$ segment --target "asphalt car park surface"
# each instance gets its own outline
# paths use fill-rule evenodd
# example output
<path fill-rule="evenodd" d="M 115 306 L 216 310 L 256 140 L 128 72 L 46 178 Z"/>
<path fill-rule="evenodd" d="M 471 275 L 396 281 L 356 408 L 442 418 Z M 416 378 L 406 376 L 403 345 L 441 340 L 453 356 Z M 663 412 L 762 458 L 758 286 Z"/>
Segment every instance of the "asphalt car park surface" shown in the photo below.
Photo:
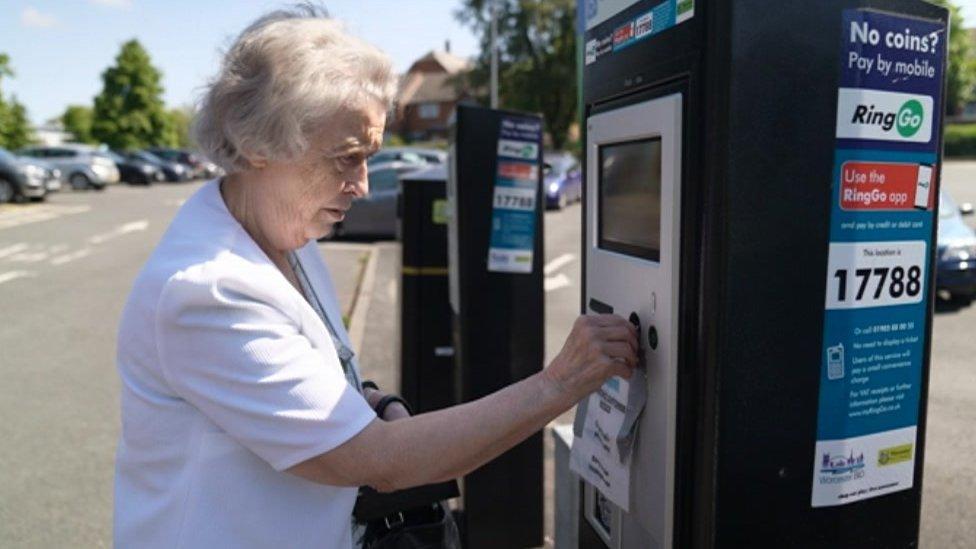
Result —
<path fill-rule="evenodd" d="M 110 547 L 113 461 L 119 428 L 118 401 L 119 386 L 114 363 L 117 324 L 123 304 L 137 273 L 179 207 L 201 182 L 132 187 L 112 184 L 104 192 L 61 191 L 42 203 L 0 205 L 0 306 L 5 324 L 0 333 L 0 524 L 0 547 Z M 960 308 L 942 307 L 934 317 L 922 518 L 922 547 L 971 547 L 976 536 L 976 460 L 976 388 L 976 306 Z M 364 371 L 396 381 L 396 287 L 398 248 L 395 242 L 321 243 L 346 312 L 356 296 L 370 295 L 363 317 L 367 326 L 360 355 Z M 563 210 L 545 213 L 546 358 L 550 361 L 559 350 L 580 308 L 580 206 L 572 205 Z M 976 162 L 952 162 L 944 168 L 943 183 L 957 203 L 976 202 Z M 363 271 L 371 271 L 369 287 L 361 287 Z M 372 253 L 377 253 L 374 266 L 367 268 Z M 572 422 L 570 412 L 556 422 Z"/>

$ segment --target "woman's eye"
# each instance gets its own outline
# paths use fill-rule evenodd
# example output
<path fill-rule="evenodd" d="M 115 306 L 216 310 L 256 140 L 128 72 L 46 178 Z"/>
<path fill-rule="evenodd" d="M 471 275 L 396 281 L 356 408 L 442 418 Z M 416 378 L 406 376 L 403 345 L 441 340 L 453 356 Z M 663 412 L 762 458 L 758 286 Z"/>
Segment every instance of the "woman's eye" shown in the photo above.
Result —
<path fill-rule="evenodd" d="M 353 165 L 357 163 L 359 156 L 358 154 L 351 154 L 349 155 L 345 155 L 340 158 L 342 162 L 347 165 Z"/>

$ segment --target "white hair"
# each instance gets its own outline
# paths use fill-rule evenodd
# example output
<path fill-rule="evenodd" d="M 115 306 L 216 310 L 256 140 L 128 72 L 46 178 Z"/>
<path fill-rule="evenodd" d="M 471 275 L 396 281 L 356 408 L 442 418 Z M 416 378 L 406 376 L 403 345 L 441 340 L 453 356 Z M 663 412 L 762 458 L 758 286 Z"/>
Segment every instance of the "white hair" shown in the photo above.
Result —
<path fill-rule="evenodd" d="M 322 130 L 330 116 L 341 109 L 360 106 L 372 99 L 389 111 L 396 93 L 397 81 L 389 57 L 377 48 L 345 32 L 341 23 L 328 17 L 325 11 L 306 4 L 292 9 L 275 11 L 263 16 L 247 27 L 237 38 L 224 56 L 220 72 L 208 86 L 200 103 L 194 126 L 194 135 L 203 152 L 214 162 L 231 174 L 252 167 L 247 158 L 292 159 L 305 153 L 313 136 Z"/>

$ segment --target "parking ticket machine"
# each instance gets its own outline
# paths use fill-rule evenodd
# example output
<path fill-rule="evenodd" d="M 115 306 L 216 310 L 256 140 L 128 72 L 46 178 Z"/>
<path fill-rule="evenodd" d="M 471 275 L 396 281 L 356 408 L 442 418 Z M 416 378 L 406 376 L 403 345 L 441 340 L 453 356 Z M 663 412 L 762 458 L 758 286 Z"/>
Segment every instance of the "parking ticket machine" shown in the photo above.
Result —
<path fill-rule="evenodd" d="M 614 313 L 639 326 L 642 363 L 630 379 L 613 378 L 577 406 L 569 465 L 580 481 L 576 540 L 580 547 L 642 548 L 701 547 L 909 547 L 917 545 L 924 441 L 944 83 L 947 11 L 920 0 L 733 1 L 683 0 L 579 0 L 579 17 L 584 174 L 582 311 L 586 313 Z"/>

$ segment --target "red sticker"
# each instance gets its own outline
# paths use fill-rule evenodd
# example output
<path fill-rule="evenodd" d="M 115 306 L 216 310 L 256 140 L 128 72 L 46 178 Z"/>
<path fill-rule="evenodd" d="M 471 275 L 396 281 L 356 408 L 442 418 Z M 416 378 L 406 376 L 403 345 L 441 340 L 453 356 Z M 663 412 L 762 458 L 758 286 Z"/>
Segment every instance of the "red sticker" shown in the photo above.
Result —
<path fill-rule="evenodd" d="M 503 178 L 515 180 L 522 180 L 533 181 L 537 179 L 537 166 L 533 164 L 516 162 L 501 162 L 498 166 L 498 175 Z"/>
<path fill-rule="evenodd" d="M 613 38 L 614 45 L 618 45 L 634 37 L 634 29 L 633 20 L 615 30 Z"/>
<path fill-rule="evenodd" d="M 931 209 L 934 171 L 931 166 L 907 163 L 894 163 L 849 161 L 842 165 L 840 196 L 840 207 L 845 210 L 898 210 Z"/>

